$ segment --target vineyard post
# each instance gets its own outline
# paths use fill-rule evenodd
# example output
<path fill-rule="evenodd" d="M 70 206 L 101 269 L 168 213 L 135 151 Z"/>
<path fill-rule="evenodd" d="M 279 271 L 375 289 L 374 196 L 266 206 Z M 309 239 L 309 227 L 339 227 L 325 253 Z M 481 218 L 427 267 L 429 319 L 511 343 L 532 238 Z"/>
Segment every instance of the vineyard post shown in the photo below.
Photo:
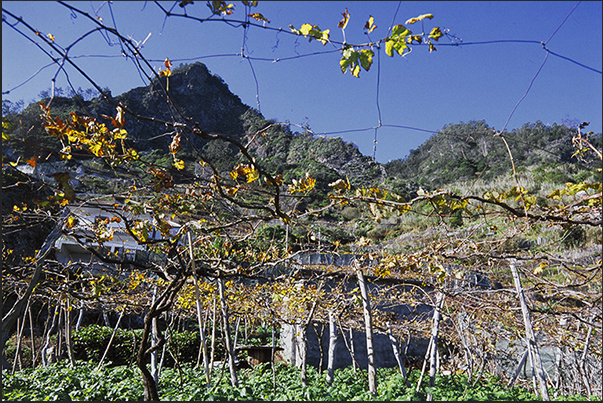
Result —
<path fill-rule="evenodd" d="M 535 369 L 534 362 L 533 350 L 529 348 L 529 342 L 526 336 L 526 344 L 528 344 L 528 357 L 530 361 L 530 365 L 532 384 L 533 384 L 534 394 L 538 396 L 538 382 Z"/>
<path fill-rule="evenodd" d="M 401 375 L 404 379 L 407 386 L 410 386 L 403 362 L 401 358 L 400 353 L 398 347 L 398 342 L 392 331 L 392 327 L 389 321 L 386 323 L 388 336 L 392 347 L 393 353 L 399 367 Z"/>
<path fill-rule="evenodd" d="M 376 371 L 374 363 L 373 331 L 372 322 L 372 318 L 370 302 L 368 291 L 365 279 L 358 261 L 355 261 L 355 267 L 362 300 L 364 316 L 366 339 L 368 370 L 369 392 L 375 396 L 377 392 L 376 377 Z"/>
<path fill-rule="evenodd" d="M 357 368 L 355 354 L 354 341 L 353 334 L 353 330 L 350 326 L 349 330 L 350 344 L 350 354 L 352 359 L 353 369 L 355 373 Z"/>
<path fill-rule="evenodd" d="M 54 313 L 52 317 L 52 322 L 50 327 L 46 335 L 46 341 L 44 347 L 42 348 L 41 355 L 43 366 L 47 366 L 48 365 L 47 356 L 47 352 L 49 348 L 51 335 L 55 328 L 57 324 L 57 319 L 59 306 L 58 303 L 55 307 Z"/>
<path fill-rule="evenodd" d="M 31 343 L 32 361 L 32 368 L 35 368 L 36 348 L 35 343 L 33 320 L 32 310 L 31 303 L 28 310 L 28 311 L 30 330 Z"/>
<path fill-rule="evenodd" d="M 307 338 L 308 330 L 310 326 L 312 319 L 317 308 L 319 301 L 320 292 L 323 286 L 324 282 L 322 280 L 317 289 L 317 294 L 314 300 L 306 321 L 301 325 L 301 333 L 302 333 L 300 350 L 301 360 L 301 380 L 302 386 L 307 386 L 307 370 L 306 366 L 307 354 Z M 317 342 L 322 343 L 321 338 Z M 298 338 L 294 335 L 294 339 Z M 293 325 L 296 327 L 298 325 Z"/>
<path fill-rule="evenodd" d="M 74 359 L 72 342 L 71 331 L 71 303 L 68 297 L 66 298 L 65 317 L 65 339 L 68 356 L 70 363 L 71 367 L 75 366 L 74 365 Z"/>
<path fill-rule="evenodd" d="M 103 309 L 102 315 L 103 317 L 104 323 L 106 327 L 111 327 L 110 321 L 109 319 L 107 310 Z"/>
<path fill-rule="evenodd" d="M 195 298 L 198 322 L 200 337 L 200 353 L 202 352 L 207 387 L 211 385 L 211 384 L 206 345 L 203 322 L 202 315 L 202 309 L 200 300 L 200 296 L 198 282 L 196 274 L 195 261 L 192 246 L 192 241 L 190 232 L 191 231 L 187 232 L 189 251 L 191 261 L 192 273 L 194 285 Z"/>
<path fill-rule="evenodd" d="M 586 357 L 589 346 L 591 334 L 592 334 L 592 325 L 589 326 L 583 352 L 578 367 L 582 376 L 582 379 L 586 389 L 588 396 L 592 395 L 592 393 L 588 376 L 588 372 L 586 366 Z"/>
<path fill-rule="evenodd" d="M 350 326 L 347 333 L 349 333 L 350 343 L 348 344 L 346 333 L 342 324 L 339 317 L 337 323 L 342 333 L 342 338 L 347 349 L 350 354 L 352 362 L 352 367 L 355 374 L 358 366 L 356 358 L 355 359 L 354 348 L 353 330 Z M 365 376 L 364 372 L 360 371 L 360 373 L 364 378 L 365 384 L 369 385 Z"/>
<path fill-rule="evenodd" d="M 329 338 L 328 359 L 327 378 L 326 376 L 327 384 L 331 385 L 333 381 L 334 377 L 334 371 L 335 355 L 336 349 L 338 342 L 338 333 L 335 321 L 333 309 L 329 309 Z"/>
<path fill-rule="evenodd" d="M 420 392 L 420 387 L 424 376 L 427 363 L 428 359 L 431 355 L 431 352 L 433 348 L 433 338 L 430 337 L 429 340 L 427 349 L 424 357 L 420 374 L 417 384 L 416 388 L 416 392 Z"/>
<path fill-rule="evenodd" d="M 211 344 L 211 348 L 210 361 L 209 365 L 210 371 L 212 371 L 215 357 L 215 351 L 216 329 L 216 299 L 212 298 L 213 305 L 212 306 L 212 323 Z"/>
<path fill-rule="evenodd" d="M 13 362 L 13 364 L 11 374 L 15 374 L 17 362 L 19 362 L 20 366 L 20 371 L 22 368 L 20 355 L 21 355 L 20 347 L 21 345 L 22 334 L 24 327 L 25 320 L 21 320 L 21 318 L 17 318 L 17 341 L 15 355 Z"/>
<path fill-rule="evenodd" d="M 438 341 L 439 323 L 441 314 L 441 310 L 443 305 L 444 299 L 444 295 L 442 291 L 438 291 L 434 308 L 432 330 L 431 339 L 430 360 L 429 383 L 430 388 L 434 386 L 437 369 L 438 347 Z M 431 391 L 429 389 L 427 397 L 427 401 L 431 401 L 433 398 Z"/>
<path fill-rule="evenodd" d="M 521 307 L 526 333 L 526 339 L 532 360 L 533 358 L 533 369 L 535 372 L 538 382 L 543 400 L 548 401 L 550 400 L 547 387 L 547 382 L 545 376 L 540 354 L 537 346 L 532 324 L 530 318 L 529 309 L 526 302 L 518 271 L 515 265 L 514 259 L 509 259 L 510 267 Z"/>
<path fill-rule="evenodd" d="M 244 318 L 244 344 L 248 344 L 248 332 L 249 324 L 248 315 L 245 315 Z"/>
<path fill-rule="evenodd" d="M 78 331 L 80 327 L 83 320 L 84 312 L 84 308 L 83 303 L 82 303 L 78 311 L 78 318 L 75 325 L 75 331 Z"/>
<path fill-rule="evenodd" d="M 526 349 L 520 360 L 515 373 L 511 380 L 508 383 L 506 387 L 508 389 L 511 387 L 521 372 L 521 370 L 525 364 L 527 358 L 529 353 L 529 349 Z"/>
<path fill-rule="evenodd" d="M 300 329 L 301 339 L 298 345 L 300 350 L 300 361 L 301 359 L 300 368 L 300 377 L 302 386 L 305 387 L 307 386 L 307 369 L 306 365 L 307 355 L 307 327 L 300 325 L 295 325 L 295 329 Z"/>
<path fill-rule="evenodd" d="M 235 323 L 234 335 L 233 348 L 235 350 L 238 343 L 239 332 L 241 317 L 239 316 L 237 316 Z"/>
<path fill-rule="evenodd" d="M 63 354 L 63 330 L 65 322 L 63 301 L 61 300 L 59 301 L 58 322 L 57 333 L 55 345 L 56 358 L 57 362 L 60 360 Z"/>
<path fill-rule="evenodd" d="M 223 336 L 227 355 L 229 363 L 229 368 L 231 379 L 231 383 L 233 387 L 238 387 L 238 379 L 236 371 L 234 350 L 232 344 L 229 322 L 228 305 L 225 296 L 224 281 L 221 275 L 218 279 L 219 296 L 220 300 L 223 326 Z"/>
<path fill-rule="evenodd" d="M 457 320 L 453 322 L 458 333 L 465 353 L 465 357 L 467 369 L 469 371 L 467 383 L 471 382 L 473 374 L 473 354 L 471 350 L 470 346 L 465 333 L 466 331 L 464 324 L 464 316 L 466 316 L 466 312 L 463 313 L 457 314 Z"/>
<path fill-rule="evenodd" d="M 124 308 L 120 314 L 120 315 L 111 335 L 110 339 L 100 360 L 96 368 L 96 371 L 100 370 L 100 368 L 101 368 L 105 358 L 109 351 L 113 341 L 116 333 L 118 329 L 122 318 L 125 311 L 125 306 Z"/>
<path fill-rule="evenodd" d="M 158 352 L 156 348 L 151 354 L 151 375 L 156 385 L 159 379 L 158 366 L 157 357 L 158 359 Z M 153 345 L 157 344 L 158 340 L 157 335 L 157 319 L 155 315 L 152 319 L 151 328 L 151 344 Z M 157 287 L 155 286 L 153 290 L 153 295 L 151 304 L 153 305 L 156 299 Z"/>
<path fill-rule="evenodd" d="M 272 332 L 271 336 L 272 341 L 271 358 L 271 364 L 273 383 L 273 393 L 276 394 L 276 370 L 275 365 L 276 343 L 276 324 L 275 313 L 271 308 L 271 314 Z"/>

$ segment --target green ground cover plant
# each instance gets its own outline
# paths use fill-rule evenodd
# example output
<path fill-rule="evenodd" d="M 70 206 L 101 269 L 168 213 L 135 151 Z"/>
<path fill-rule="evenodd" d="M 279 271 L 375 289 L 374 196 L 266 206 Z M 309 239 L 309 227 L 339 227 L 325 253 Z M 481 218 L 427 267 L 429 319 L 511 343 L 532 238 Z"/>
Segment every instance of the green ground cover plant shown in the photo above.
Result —
<path fill-rule="evenodd" d="M 275 365 L 276 377 L 275 389 L 270 364 L 261 364 L 252 369 L 241 369 L 239 387 L 232 387 L 227 376 L 220 367 L 214 369 L 214 379 L 219 380 L 208 388 L 204 383 L 203 368 L 194 368 L 189 362 L 179 368 L 164 368 L 159 384 L 160 400 L 179 401 L 238 400 L 274 401 L 278 400 L 301 401 L 420 401 L 426 399 L 428 390 L 432 392 L 434 400 L 485 401 L 499 400 L 512 401 L 529 401 L 542 400 L 530 391 L 517 386 L 507 390 L 502 381 L 494 377 L 485 376 L 473 387 L 474 380 L 468 380 L 466 375 L 437 375 L 434 388 L 428 388 L 428 377 L 424 374 L 421 390 L 416 393 L 416 386 L 421 371 L 414 370 L 409 373 L 410 386 L 407 386 L 396 368 L 379 368 L 378 373 L 378 384 L 377 395 L 371 395 L 366 389 L 363 376 L 351 367 L 336 370 L 333 383 L 329 385 L 326 380 L 326 374 L 308 366 L 308 387 L 301 386 L 298 368 L 279 363 Z M 21 401 L 44 401 L 143 400 L 143 386 L 137 368 L 130 366 L 113 366 L 107 364 L 96 370 L 97 364 L 92 361 L 76 361 L 72 368 L 66 360 L 49 366 L 17 371 L 12 375 L 6 369 L 2 375 L 3 381 L 2 400 Z M 590 400 L 583 395 L 570 396 L 557 396 L 552 400 Z"/>

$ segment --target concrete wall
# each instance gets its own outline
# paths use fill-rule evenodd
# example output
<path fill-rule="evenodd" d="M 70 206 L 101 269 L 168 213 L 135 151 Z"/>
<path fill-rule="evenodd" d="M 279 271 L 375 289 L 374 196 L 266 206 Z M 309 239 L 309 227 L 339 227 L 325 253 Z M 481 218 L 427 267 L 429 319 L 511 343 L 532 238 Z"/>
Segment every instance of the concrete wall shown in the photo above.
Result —
<path fill-rule="evenodd" d="M 345 329 L 343 333 L 339 328 L 335 353 L 334 368 L 343 368 L 353 365 L 350 351 L 351 347 L 351 341 L 353 341 L 354 355 L 358 366 L 364 369 L 368 369 L 368 362 L 366 346 L 366 335 L 363 329 L 353 330 L 351 339 L 349 330 Z M 301 341 L 304 336 L 302 327 L 298 325 L 290 325 L 286 324 L 281 327 L 280 343 L 283 348 L 281 355 L 293 365 L 300 366 L 302 360 Z M 388 335 L 374 331 L 373 337 L 374 353 L 374 362 L 376 367 L 394 367 L 398 365 L 393 353 L 392 345 Z M 316 367 L 320 364 L 321 351 L 319 347 L 319 338 L 315 330 L 314 326 L 310 325 L 307 334 L 307 349 L 306 364 Z M 428 339 L 411 339 L 408 346 L 398 341 L 398 348 L 404 360 L 404 351 L 407 350 L 407 357 L 415 359 L 423 359 L 428 343 Z M 323 369 L 325 369 L 328 361 L 329 337 L 328 324 L 325 323 L 321 341 L 323 356 Z M 319 333 L 323 324 L 315 323 Z"/>

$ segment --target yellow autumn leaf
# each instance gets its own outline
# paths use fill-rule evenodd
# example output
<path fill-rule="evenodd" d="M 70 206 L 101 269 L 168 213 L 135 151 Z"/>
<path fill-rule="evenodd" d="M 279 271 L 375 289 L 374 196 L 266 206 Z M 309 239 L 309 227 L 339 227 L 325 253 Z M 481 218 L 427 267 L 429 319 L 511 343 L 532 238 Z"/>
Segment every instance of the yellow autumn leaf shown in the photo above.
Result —
<path fill-rule="evenodd" d="M 337 190 L 341 191 L 345 190 L 350 189 L 349 179 L 348 181 L 346 181 L 342 179 L 338 179 L 338 180 L 327 185 L 330 187 L 332 187 Z"/>
<path fill-rule="evenodd" d="M 539 267 L 538 267 L 532 272 L 536 275 L 537 275 L 543 272 L 544 268 L 545 268 L 549 265 L 545 262 L 541 262 Z"/>
<path fill-rule="evenodd" d="M 121 106 L 117 106 L 117 113 L 115 119 L 112 120 L 113 125 L 117 128 L 118 128 L 122 129 L 125 124 L 124 110 Z"/>
<path fill-rule="evenodd" d="M 343 19 L 338 23 L 338 27 L 342 29 L 345 29 L 349 21 L 350 15 L 347 8 L 346 9 L 344 13 L 342 13 Z"/>
<path fill-rule="evenodd" d="M 325 29 L 327 30 L 321 32 L 321 36 L 318 40 L 324 45 L 326 45 L 329 41 L 329 34 L 330 30 L 329 29 Z"/>
<path fill-rule="evenodd" d="M 431 31 L 429 35 L 429 38 L 434 39 L 437 41 L 444 35 L 439 27 L 434 27 Z"/>
<path fill-rule="evenodd" d="M 259 172 L 254 169 L 247 174 L 247 180 L 246 178 L 247 183 L 250 183 L 258 179 L 259 177 Z"/>
<path fill-rule="evenodd" d="M 90 144 L 89 150 L 90 148 L 90 152 L 99 157 L 103 155 L 102 146 L 103 145 L 99 143 L 95 143 L 91 145 Z"/>
<path fill-rule="evenodd" d="M 127 131 L 123 129 L 116 129 L 112 132 L 115 140 L 122 140 L 126 138 L 127 136 Z"/>
<path fill-rule="evenodd" d="M 371 15 L 363 28 L 367 30 L 367 33 L 370 33 L 378 26 L 374 25 L 374 17 Z"/>
<path fill-rule="evenodd" d="M 54 44 L 55 39 L 54 35 L 50 34 L 47 34 L 47 36 Z"/>
<path fill-rule="evenodd" d="M 69 216 L 68 220 L 67 218 L 66 229 L 72 229 L 76 222 L 76 218 L 73 216 Z"/>
<path fill-rule="evenodd" d="M 184 169 L 185 165 L 184 161 L 180 159 L 176 158 L 174 158 L 173 166 L 180 170 Z"/>
<path fill-rule="evenodd" d="M 172 62 L 168 59 L 170 58 L 166 58 L 164 62 L 164 66 L 166 67 L 166 70 L 160 70 L 158 75 L 167 77 L 171 76 L 171 70 Z"/>
<path fill-rule="evenodd" d="M 170 153 L 174 154 L 178 152 L 181 148 L 181 143 L 180 145 L 181 139 L 181 135 L 178 131 L 173 138 L 171 144 L 170 142 L 169 149 Z"/>
<path fill-rule="evenodd" d="M 257 20 L 258 21 L 264 21 L 270 23 L 270 21 L 260 13 L 256 13 L 258 12 L 252 14 L 248 14 L 248 16 L 253 18 Z"/>
<path fill-rule="evenodd" d="M 413 24 L 426 18 L 430 19 L 434 18 L 433 14 L 424 14 L 417 17 L 411 18 L 406 21 L 405 24 Z"/>
<path fill-rule="evenodd" d="M 224 184 L 224 188 L 227 194 L 234 197 L 238 190 L 238 187 L 233 187 L 225 185 Z"/>
<path fill-rule="evenodd" d="M 130 149 L 127 150 L 128 157 L 134 160 L 137 160 L 139 157 L 139 155 L 136 150 L 130 148 Z"/>
<path fill-rule="evenodd" d="M 305 36 L 307 36 L 313 28 L 314 27 L 310 24 L 306 23 L 302 25 L 299 31 L 300 32 Z"/>

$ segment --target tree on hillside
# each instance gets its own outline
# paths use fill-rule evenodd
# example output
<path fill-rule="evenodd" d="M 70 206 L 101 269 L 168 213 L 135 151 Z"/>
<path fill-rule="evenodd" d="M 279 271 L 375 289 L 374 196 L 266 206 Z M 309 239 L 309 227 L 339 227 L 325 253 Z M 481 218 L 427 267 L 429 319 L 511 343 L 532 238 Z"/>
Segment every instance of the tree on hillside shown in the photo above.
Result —
<path fill-rule="evenodd" d="M 509 188 L 464 194 L 445 189 L 418 189 L 410 200 L 380 187 L 354 185 L 346 178 L 324 178 L 328 194 L 320 195 L 321 206 L 309 210 L 303 201 L 314 194 L 317 178 L 305 173 L 278 172 L 274 161 L 263 161 L 251 152 L 271 127 L 254 127 L 254 131 L 233 135 L 207 129 L 175 99 L 172 63 L 167 57 L 159 71 L 144 57 L 138 44 L 115 28 L 69 4 L 61 3 L 70 12 L 89 21 L 92 27 L 76 43 L 97 30 L 117 41 L 148 84 L 161 115 L 143 117 L 132 106 L 113 97 L 67 52 L 73 44 L 61 47 L 53 38 L 3 8 L 3 22 L 43 42 L 43 46 L 61 56 L 57 73 L 68 63 L 91 84 L 111 110 L 95 117 L 74 108 L 60 117 L 56 108 L 64 101 L 53 93 L 37 106 L 45 136 L 53 141 L 39 146 L 51 148 L 56 156 L 67 163 L 79 155 L 104 163 L 114 171 L 140 165 L 140 154 L 130 141 L 131 126 L 158 126 L 168 140 L 162 152 L 171 165 L 143 164 L 150 182 L 112 191 L 110 203 L 103 206 L 105 215 L 91 223 L 73 210 L 93 203 L 75 191 L 68 172 L 54 172 L 54 191 L 13 206 L 2 223 L 33 222 L 53 211 L 56 226 L 35 253 L 8 260 L 13 251 L 3 248 L 3 299 L 11 309 L 3 311 L 2 350 L 35 299 L 56 306 L 57 317 L 46 333 L 48 342 L 54 328 L 65 329 L 63 335 L 69 350 L 69 313 L 75 305 L 144 313 L 143 332 L 136 360 L 143 379 L 145 400 L 159 400 L 158 377 L 156 354 L 166 346 L 169 331 L 160 330 L 157 321 L 182 306 L 202 322 L 201 311 L 215 301 L 219 310 L 213 325 L 221 322 L 232 385 L 238 385 L 234 349 L 230 333 L 231 316 L 257 311 L 275 326 L 278 319 L 307 327 L 314 315 L 335 327 L 335 318 L 366 328 L 367 346 L 375 328 L 403 337 L 405 328 L 432 335 L 433 344 L 430 351 L 430 387 L 437 372 L 440 334 L 465 340 L 468 363 L 479 357 L 483 368 L 487 362 L 486 334 L 470 346 L 466 331 L 454 336 L 447 313 L 450 306 L 467 311 L 473 324 L 494 321 L 495 313 L 479 306 L 516 306 L 524 313 L 497 319 L 501 334 L 523 326 L 529 346 L 530 359 L 538 363 L 538 350 L 532 334 L 536 321 L 552 323 L 557 315 L 568 315 L 583 327 L 559 343 L 568 348 L 588 329 L 601 329 L 600 289 L 601 263 L 568 262 L 545 251 L 533 256 L 513 241 L 540 225 L 556 225 L 568 233 L 564 238 L 580 237 L 580 231 L 601 226 L 601 182 L 578 181 L 553 190 L 545 199 L 524 188 L 514 170 L 515 184 Z M 364 260 L 380 259 L 375 268 L 364 265 L 319 272 L 304 283 L 301 272 L 273 275 L 297 253 L 321 248 L 321 234 L 313 231 L 308 217 L 352 205 L 358 206 L 378 223 L 414 214 L 434 218 L 443 228 L 454 214 L 474 218 L 484 229 L 505 232 L 493 239 L 472 228 L 443 239 L 435 238 L 411 251 L 366 252 Z M 355 45 L 332 40 L 329 31 L 310 24 L 290 28 L 289 34 L 339 46 L 341 71 L 356 77 L 371 68 L 377 45 L 389 56 L 406 55 L 413 46 L 425 43 L 432 51 L 443 34 L 439 27 L 418 35 L 406 27 L 434 18 L 426 13 L 394 27 L 379 42 Z M 412 286 L 422 296 L 401 292 L 410 304 L 433 299 L 434 325 L 397 323 L 392 327 L 375 311 L 375 303 L 391 303 L 391 296 L 370 294 L 365 282 Z M 72 238 L 106 268 L 118 267 L 111 277 L 95 274 L 92 262 L 60 262 L 50 254 L 60 236 Z M 253 11 L 257 2 L 243 2 L 247 15 L 238 20 L 231 4 L 208 1 L 212 21 L 265 29 L 266 17 Z M 484 267 L 488 275 L 503 282 L 516 281 L 501 292 L 474 293 L 462 291 L 469 267 Z M 357 276 L 362 297 L 355 297 L 333 291 L 332 299 L 321 297 L 321 289 L 313 284 L 340 276 Z M 117 234 L 116 223 L 147 252 L 143 260 L 131 260 L 105 247 Z M 577 157 L 602 159 L 582 125 L 574 133 Z M 507 153 L 514 171 L 512 140 L 507 133 L 491 133 L 494 143 Z M 325 144 L 315 144 L 326 166 L 339 156 L 326 152 L 342 148 L 338 140 L 330 140 Z M 205 22 L 186 13 L 186 8 L 198 5 L 180 1 L 181 13 L 156 4 L 168 18 L 178 17 Z M 297 230 L 309 237 L 296 251 L 288 246 L 289 236 Z M 3 142 L 15 141 L 14 124 L 3 118 Z M 267 282 L 270 286 L 243 287 L 237 294 L 235 283 L 242 279 Z M 267 230 L 265 224 L 277 222 L 285 231 L 285 243 Z M 188 169 L 196 173 L 194 180 L 180 183 L 173 174 Z M 232 149 L 233 161 L 218 160 L 212 149 Z M 591 340 L 601 337 L 590 330 L 583 352 L 600 352 Z M 370 393 L 377 393 L 376 371 L 371 366 L 368 372 Z M 2 175 L 14 174 L 17 163 L 7 158 Z M 543 371 L 537 372 L 542 398 L 548 399 Z M 35 169 L 39 157 L 37 153 L 25 156 L 28 164 Z M 345 33 L 349 15 L 346 10 L 338 27 Z M 375 28 L 372 16 L 364 27 L 369 33 Z M 533 300 L 529 307 L 522 294 L 528 290 Z M 461 269 L 450 268 L 450 262 L 462 263 Z M 585 372 L 586 357 L 577 363 Z M 559 303 L 546 305 L 546 297 Z M 259 296 L 253 303 L 247 295 Z M 370 242 L 361 238 L 360 247 Z M 9 186 L 21 186 L 20 179 Z"/>

